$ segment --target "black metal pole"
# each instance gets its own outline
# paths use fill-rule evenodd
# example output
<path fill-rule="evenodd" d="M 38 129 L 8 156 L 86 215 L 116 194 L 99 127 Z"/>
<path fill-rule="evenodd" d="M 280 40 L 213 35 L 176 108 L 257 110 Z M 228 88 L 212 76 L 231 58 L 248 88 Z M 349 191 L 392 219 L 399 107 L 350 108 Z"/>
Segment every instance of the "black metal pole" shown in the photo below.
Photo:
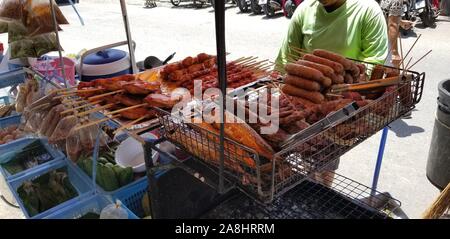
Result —
<path fill-rule="evenodd" d="M 225 158 L 224 149 L 224 115 L 227 83 L 226 68 L 225 26 L 225 0 L 216 0 L 215 5 L 215 20 L 216 38 L 217 58 L 218 74 L 219 86 L 222 93 L 221 102 L 219 103 L 220 107 L 220 143 L 219 147 L 220 153 L 219 180 L 219 193 L 224 193 L 224 179 L 223 175 L 224 171 L 224 156 Z"/>

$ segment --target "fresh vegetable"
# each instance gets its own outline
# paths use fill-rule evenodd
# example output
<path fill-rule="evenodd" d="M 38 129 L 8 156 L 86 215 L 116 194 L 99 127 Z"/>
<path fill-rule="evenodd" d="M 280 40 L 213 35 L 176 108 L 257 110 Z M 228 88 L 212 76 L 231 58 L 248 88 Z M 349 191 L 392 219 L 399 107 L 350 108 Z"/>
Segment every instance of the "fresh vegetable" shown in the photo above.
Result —
<path fill-rule="evenodd" d="M 33 216 L 71 199 L 77 196 L 78 194 L 76 190 L 71 183 L 67 173 L 67 169 L 63 168 L 45 174 L 31 181 L 26 181 L 16 190 L 30 216 Z"/>

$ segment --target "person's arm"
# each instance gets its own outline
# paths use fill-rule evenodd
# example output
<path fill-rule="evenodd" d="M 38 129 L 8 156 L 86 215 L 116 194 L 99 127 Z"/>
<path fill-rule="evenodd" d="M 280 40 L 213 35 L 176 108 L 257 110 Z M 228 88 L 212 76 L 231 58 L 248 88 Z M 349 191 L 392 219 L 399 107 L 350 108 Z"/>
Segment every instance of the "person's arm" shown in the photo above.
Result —
<path fill-rule="evenodd" d="M 372 63 L 383 64 L 385 61 L 388 54 L 388 44 L 387 27 L 385 18 L 380 9 L 374 9 L 374 13 L 367 19 L 365 19 L 365 23 L 362 28 L 362 43 L 361 41 L 362 51 L 360 60 Z"/>
<path fill-rule="evenodd" d="M 282 72 L 283 70 L 283 66 L 287 63 L 289 58 L 292 58 L 292 56 L 300 56 L 297 52 L 291 50 L 291 46 L 298 47 L 296 48 L 301 48 L 302 44 L 301 45 L 302 39 L 302 34 L 301 30 L 302 26 L 300 9 L 296 9 L 299 11 L 296 11 L 291 19 L 289 26 L 287 35 L 284 40 L 279 51 L 278 56 L 275 62 L 276 64 L 275 69 Z"/>

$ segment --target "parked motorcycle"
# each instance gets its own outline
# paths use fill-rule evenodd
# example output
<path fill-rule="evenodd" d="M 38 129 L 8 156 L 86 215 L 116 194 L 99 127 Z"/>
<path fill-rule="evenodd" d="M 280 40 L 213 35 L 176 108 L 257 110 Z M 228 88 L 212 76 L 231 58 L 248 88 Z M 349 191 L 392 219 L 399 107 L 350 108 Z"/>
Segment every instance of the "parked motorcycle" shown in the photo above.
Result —
<path fill-rule="evenodd" d="M 262 8 L 259 4 L 259 0 L 250 0 L 251 2 L 250 6 L 251 10 L 252 13 L 256 15 L 258 15 L 262 13 Z"/>
<path fill-rule="evenodd" d="M 251 0 L 236 0 L 236 3 L 240 11 L 245 13 L 250 11 L 249 10 L 251 4 Z"/>
<path fill-rule="evenodd" d="M 433 6 L 430 0 L 405 0 L 403 4 L 403 8 L 404 14 L 403 18 L 404 20 L 413 21 L 413 22 L 417 20 L 418 16 L 421 20 L 422 24 L 426 27 L 433 27 L 439 14 L 437 9 L 433 7 Z"/>
<path fill-rule="evenodd" d="M 293 15 L 296 9 L 303 1 L 304 0 L 283 0 L 282 3 L 284 15 L 288 18 L 291 18 Z"/>
<path fill-rule="evenodd" d="M 266 16 L 269 18 L 274 16 L 276 11 L 282 10 L 282 0 L 259 0 L 259 4 L 263 10 Z"/>
<path fill-rule="evenodd" d="M 225 0 L 225 4 L 228 3 L 236 4 L 236 0 Z M 215 0 L 210 0 L 211 4 L 211 5 L 215 10 Z"/>
<path fill-rule="evenodd" d="M 207 0 L 170 0 L 170 2 L 171 2 L 173 6 L 179 6 L 181 2 L 189 2 L 193 1 L 193 4 L 195 8 L 201 8 L 209 1 Z"/>

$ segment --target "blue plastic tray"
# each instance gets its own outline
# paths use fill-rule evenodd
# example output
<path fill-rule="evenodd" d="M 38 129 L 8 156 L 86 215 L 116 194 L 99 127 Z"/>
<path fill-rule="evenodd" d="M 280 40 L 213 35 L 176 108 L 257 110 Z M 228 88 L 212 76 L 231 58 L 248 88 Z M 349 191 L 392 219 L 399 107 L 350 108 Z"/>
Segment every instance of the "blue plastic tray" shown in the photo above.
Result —
<path fill-rule="evenodd" d="M 102 209 L 113 202 L 113 201 L 104 196 L 100 195 L 95 195 L 85 198 L 78 199 L 78 201 L 53 213 L 44 218 L 47 219 L 77 219 L 81 217 L 90 212 L 100 214 Z M 122 206 L 128 213 L 128 219 L 140 219 L 123 204 Z"/>
<path fill-rule="evenodd" d="M 14 116 L 3 117 L 5 118 L 0 118 L 0 128 L 5 128 L 14 125 L 19 125 L 21 122 L 21 115 L 12 115 Z"/>
<path fill-rule="evenodd" d="M 24 68 L 19 68 L 7 72 L 1 73 L 0 74 L 0 88 L 3 88 L 16 85 L 22 83 L 24 83 L 26 78 L 26 75 L 23 69 Z"/>
<path fill-rule="evenodd" d="M 115 191 L 113 193 L 105 194 L 104 195 L 113 200 L 119 200 L 129 209 L 137 216 L 141 218 L 144 217 L 144 211 L 142 205 L 142 199 L 148 188 L 148 181 L 147 177 L 143 177 L 129 185 Z"/>
<path fill-rule="evenodd" d="M 0 173 L 4 176 L 6 180 L 11 180 L 23 176 L 27 174 L 33 170 L 39 170 L 47 168 L 59 161 L 63 160 L 65 156 L 62 152 L 55 149 L 50 145 L 46 139 L 39 139 L 45 148 L 47 152 L 51 155 L 53 159 L 49 161 L 44 163 L 15 174 L 13 175 L 6 170 L 1 164 L 0 167 Z M 4 145 L 0 145 L 0 155 L 16 149 L 21 148 L 27 145 L 37 139 L 29 138 L 22 138 Z"/>
<path fill-rule="evenodd" d="M 63 208 L 73 204 L 81 199 L 94 195 L 94 190 L 91 181 L 84 175 L 72 165 L 63 160 L 48 167 L 37 170 L 33 170 L 21 177 L 7 182 L 8 185 L 26 218 L 38 219 L 43 218 Z M 71 199 L 46 211 L 40 213 L 32 217 L 30 216 L 23 203 L 21 198 L 18 195 L 17 190 L 25 181 L 29 180 L 33 180 L 42 175 L 54 170 L 61 169 L 66 167 L 70 181 L 78 193 L 78 196 Z"/>

